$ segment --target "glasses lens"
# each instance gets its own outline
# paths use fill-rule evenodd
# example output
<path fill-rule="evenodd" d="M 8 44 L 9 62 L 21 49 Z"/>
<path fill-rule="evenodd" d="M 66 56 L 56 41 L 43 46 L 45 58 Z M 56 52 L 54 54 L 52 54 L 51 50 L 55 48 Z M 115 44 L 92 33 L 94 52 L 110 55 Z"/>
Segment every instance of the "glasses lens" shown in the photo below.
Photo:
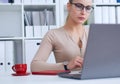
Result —
<path fill-rule="evenodd" d="M 74 3 L 74 4 L 79 11 L 80 9 L 80 11 L 84 9 L 84 5 L 83 5 L 79 3 Z"/>
<path fill-rule="evenodd" d="M 87 12 L 91 12 L 93 9 L 94 8 L 90 6 L 86 6 L 86 10 Z"/>

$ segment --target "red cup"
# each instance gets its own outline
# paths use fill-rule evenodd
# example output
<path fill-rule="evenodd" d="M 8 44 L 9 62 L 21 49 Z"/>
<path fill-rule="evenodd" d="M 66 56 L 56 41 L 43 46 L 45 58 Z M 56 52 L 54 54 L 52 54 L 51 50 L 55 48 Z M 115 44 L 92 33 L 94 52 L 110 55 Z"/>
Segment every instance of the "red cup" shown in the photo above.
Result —
<path fill-rule="evenodd" d="M 16 64 L 12 66 L 12 70 L 15 72 L 17 73 L 15 74 L 26 74 L 27 66 L 27 64 Z"/>

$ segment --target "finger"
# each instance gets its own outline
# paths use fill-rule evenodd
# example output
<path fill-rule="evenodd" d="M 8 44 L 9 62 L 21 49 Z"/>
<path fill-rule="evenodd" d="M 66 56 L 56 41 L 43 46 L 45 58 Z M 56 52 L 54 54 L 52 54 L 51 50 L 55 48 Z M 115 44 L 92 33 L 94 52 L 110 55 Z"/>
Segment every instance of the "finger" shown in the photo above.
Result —
<path fill-rule="evenodd" d="M 76 59 L 76 63 L 77 62 L 81 64 L 83 64 L 83 60 L 79 59 Z"/>
<path fill-rule="evenodd" d="M 82 64 L 77 62 L 75 66 L 78 67 L 80 67 L 81 69 L 82 65 Z"/>
<path fill-rule="evenodd" d="M 80 66 L 80 67 L 84 64 L 81 62 L 76 60 L 75 63 L 76 66 Z"/>

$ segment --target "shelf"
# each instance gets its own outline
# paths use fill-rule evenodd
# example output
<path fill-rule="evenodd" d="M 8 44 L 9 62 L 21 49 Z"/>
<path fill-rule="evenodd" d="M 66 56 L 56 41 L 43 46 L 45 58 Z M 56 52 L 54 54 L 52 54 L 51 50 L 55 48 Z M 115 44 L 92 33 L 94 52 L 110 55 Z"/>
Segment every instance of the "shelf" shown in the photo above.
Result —
<path fill-rule="evenodd" d="M 7 4 L 3 4 L 1 5 L 0 3 L 0 11 L 17 11 L 22 10 L 22 5 L 15 5 Z"/>
<path fill-rule="evenodd" d="M 34 37 L 27 37 L 23 39 L 27 40 L 42 40 L 44 38 Z"/>
<path fill-rule="evenodd" d="M 24 38 L 20 37 L 0 37 L 0 41 L 3 40 L 22 40 Z"/>
<path fill-rule="evenodd" d="M 51 5 L 44 4 L 40 5 L 38 4 L 34 5 L 36 4 L 32 5 L 24 5 L 24 10 L 31 11 L 35 10 L 34 11 L 44 10 L 45 8 L 48 9 L 52 10 L 55 9 L 55 4 L 49 4 Z"/>

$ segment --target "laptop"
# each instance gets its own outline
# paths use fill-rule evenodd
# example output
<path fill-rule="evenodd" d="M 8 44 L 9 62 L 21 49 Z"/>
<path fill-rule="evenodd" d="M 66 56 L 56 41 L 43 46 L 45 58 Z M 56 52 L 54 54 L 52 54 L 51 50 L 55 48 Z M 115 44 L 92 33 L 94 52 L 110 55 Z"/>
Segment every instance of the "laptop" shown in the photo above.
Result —
<path fill-rule="evenodd" d="M 85 79 L 92 79 L 103 78 L 107 78 L 120 77 L 120 24 L 91 24 L 90 27 L 88 39 L 86 50 L 84 57 L 84 61 L 81 73 L 75 73 L 63 72 L 58 74 L 58 76 L 65 78 L 77 79 L 81 80 L 80 79 L 84 80 Z"/>

